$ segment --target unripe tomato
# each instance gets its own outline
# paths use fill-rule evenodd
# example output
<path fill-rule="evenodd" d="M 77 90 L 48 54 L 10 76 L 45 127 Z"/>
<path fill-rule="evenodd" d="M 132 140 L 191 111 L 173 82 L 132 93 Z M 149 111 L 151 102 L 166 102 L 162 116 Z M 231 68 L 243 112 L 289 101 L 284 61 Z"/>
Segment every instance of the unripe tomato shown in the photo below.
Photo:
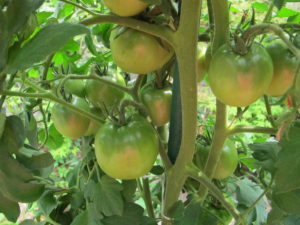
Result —
<path fill-rule="evenodd" d="M 115 105 L 119 103 L 124 96 L 124 92 L 112 86 L 96 80 L 87 80 L 86 85 L 86 96 L 89 102 L 92 104 L 97 108 L 103 108 L 104 105 L 108 109 Z M 121 85 L 125 85 L 125 81 L 124 79 L 121 75 L 117 73 L 115 76 L 103 76 L 102 78 L 115 82 Z"/>
<path fill-rule="evenodd" d="M 84 98 L 85 96 L 85 81 L 81 80 L 70 80 L 70 79 L 66 81 L 64 85 L 65 90 L 71 94 L 76 95 L 76 96 Z"/>
<path fill-rule="evenodd" d="M 238 164 L 238 155 L 237 150 L 233 142 L 229 140 L 228 139 L 224 145 L 220 158 L 219 162 L 215 171 L 213 178 L 218 179 L 224 179 L 232 175 L 234 172 Z M 198 167 L 203 170 L 207 161 L 210 149 L 210 146 L 203 146 L 198 143 L 197 142 L 196 149 L 195 158 L 195 162 Z"/>
<path fill-rule="evenodd" d="M 74 139 L 76 139 L 84 135 L 89 127 L 90 121 L 89 119 L 71 110 L 60 104 L 55 104 L 52 109 L 52 117 L 54 124 L 55 127 L 58 131 L 60 133 L 64 136 Z M 74 98 L 72 102 L 73 105 L 87 111 L 89 111 L 89 106 L 88 104 L 84 99 L 80 98 Z"/>
<path fill-rule="evenodd" d="M 266 48 L 272 59 L 273 63 L 273 78 L 269 87 L 266 92 L 267 95 L 274 96 L 280 96 L 284 94 L 291 86 L 293 82 L 295 73 L 296 71 L 297 64 L 297 60 L 289 50 L 285 43 L 281 40 L 277 40 L 266 46 Z"/>
<path fill-rule="evenodd" d="M 116 64 L 122 69 L 126 72 L 130 73 L 141 74 L 146 74 L 154 71 L 159 69 L 168 61 L 169 61 L 173 54 L 173 50 L 170 46 L 166 44 L 162 45 L 163 42 L 159 40 L 155 37 L 146 33 L 131 29 L 122 27 L 123 28 L 117 28 L 112 32 L 110 42 L 111 50 L 113 59 Z"/>
<path fill-rule="evenodd" d="M 95 139 L 95 149 L 97 161 L 102 170 L 108 175 L 113 178 L 126 180 L 135 179 L 148 173 L 151 169 L 157 157 L 159 146 L 158 136 L 155 130 L 147 120 L 140 116 L 134 116 L 128 123 L 127 125 L 122 126 L 118 126 L 108 122 L 101 127 L 97 133 Z"/>
<path fill-rule="evenodd" d="M 103 0 L 105 5 L 114 13 L 120 16 L 129 17 L 127 16 L 132 16 L 136 15 L 140 13 L 147 8 L 148 4 L 139 0 L 125 0 L 127 1 L 121 0 Z"/>
<path fill-rule="evenodd" d="M 158 126 L 162 126 L 169 122 L 170 118 L 171 105 L 172 97 L 172 88 L 169 86 L 160 89 L 156 88 L 155 88 L 151 85 L 147 86 L 141 90 L 141 100 L 147 109 L 150 117 L 154 125 Z"/>
<path fill-rule="evenodd" d="M 86 131 L 84 136 L 88 136 L 95 135 L 100 128 L 103 124 L 104 123 L 96 122 L 98 121 L 91 120 L 88 127 L 87 131 Z M 101 109 L 96 108 L 92 107 L 90 107 L 90 112 L 103 119 L 104 121 L 105 119 L 105 118 L 101 110 Z"/>
<path fill-rule="evenodd" d="M 261 45 L 254 43 L 249 49 L 246 55 L 239 55 L 234 52 L 233 51 L 230 45 L 226 44 L 220 47 L 213 56 L 209 67 L 208 80 L 211 88 L 217 99 L 218 99 L 225 104 L 232 106 L 236 106 L 240 107 L 247 106 L 254 102 L 265 93 L 271 82 L 273 75 L 273 69 L 272 60 L 268 53 Z"/>

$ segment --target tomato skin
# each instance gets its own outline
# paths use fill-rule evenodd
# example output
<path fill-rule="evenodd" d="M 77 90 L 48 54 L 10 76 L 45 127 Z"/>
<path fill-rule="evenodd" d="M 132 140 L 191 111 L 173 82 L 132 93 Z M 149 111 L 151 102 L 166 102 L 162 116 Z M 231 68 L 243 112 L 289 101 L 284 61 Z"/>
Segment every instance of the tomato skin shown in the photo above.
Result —
<path fill-rule="evenodd" d="M 269 87 L 266 92 L 267 95 L 274 96 L 280 96 L 284 94 L 291 86 L 293 82 L 295 73 L 296 72 L 297 62 L 296 57 L 294 57 L 292 53 L 291 54 L 288 48 L 283 41 L 279 40 L 276 40 L 267 46 L 266 49 L 270 55 L 272 59 L 274 71 L 273 69 L 273 78 Z"/>
<path fill-rule="evenodd" d="M 108 122 L 101 127 L 97 133 L 95 139 L 95 149 L 97 161 L 102 170 L 108 175 L 116 179 L 121 179 L 128 180 L 140 177 L 148 173 L 151 169 L 158 155 L 159 144 L 158 137 L 155 130 L 147 120 L 139 116 L 134 116 L 126 126 L 117 126 L 109 122 Z"/>
<path fill-rule="evenodd" d="M 170 120 L 171 103 L 172 99 L 172 88 L 169 86 L 159 89 L 155 88 L 151 85 L 147 86 L 141 90 L 141 100 L 147 109 L 150 117 L 152 121 L 155 126 L 162 126 L 168 123 Z"/>
<path fill-rule="evenodd" d="M 88 136 L 95 135 L 100 128 L 100 127 L 104 124 L 93 120 L 91 120 L 87 129 L 84 136 Z M 96 108 L 92 107 L 90 107 L 90 112 L 103 119 L 104 121 L 105 119 L 105 118 L 101 110 L 101 109 Z"/>
<path fill-rule="evenodd" d="M 103 0 L 105 5 L 114 13 L 117 15 L 127 17 L 136 15 L 140 13 L 146 9 L 148 5 L 148 4 L 139 0 L 125 0 L 127 1 L 121 0 Z"/>
<path fill-rule="evenodd" d="M 76 96 L 84 98 L 85 96 L 85 81 L 81 80 L 67 80 L 64 86 L 65 90 L 71 94 L 76 95 Z"/>
<path fill-rule="evenodd" d="M 215 179 L 224 179 L 232 175 L 234 172 L 238 164 L 238 154 L 235 146 L 234 143 L 229 140 L 227 140 L 223 147 L 219 162 L 216 169 L 215 173 L 213 177 Z M 210 149 L 210 146 L 202 146 L 198 143 L 197 142 L 196 149 L 195 162 L 198 167 L 203 170 L 207 161 Z"/>
<path fill-rule="evenodd" d="M 91 104 L 97 108 L 103 108 L 104 105 L 108 109 L 115 105 L 119 103 L 124 96 L 124 92 L 116 88 L 102 82 L 95 80 L 87 80 L 86 85 L 86 96 L 88 100 Z M 123 77 L 119 74 L 114 75 L 116 76 L 103 76 L 102 78 L 115 82 L 121 85 L 125 85 L 125 81 Z"/>
<path fill-rule="evenodd" d="M 217 99 L 227 105 L 240 107 L 247 106 L 254 102 L 265 93 L 271 82 L 273 75 L 273 69 L 272 60 L 268 53 L 261 45 L 254 43 L 251 47 L 246 55 L 239 55 L 233 52 L 232 48 L 227 44 L 220 47 L 213 56 L 209 67 L 208 78 L 209 83 L 212 90 Z"/>
<path fill-rule="evenodd" d="M 55 127 L 58 131 L 60 133 L 64 136 L 72 139 L 76 139 L 84 135 L 90 123 L 89 119 L 71 110 L 60 104 L 55 104 L 52 109 L 52 117 L 54 124 Z M 87 111 L 89 111 L 89 106 L 88 104 L 84 99 L 80 98 L 74 98 L 72 102 L 73 105 Z"/>
<path fill-rule="evenodd" d="M 169 61 L 173 54 L 173 49 L 167 45 L 163 47 L 159 41 L 155 37 L 140 31 L 122 27 L 122 28 L 112 31 L 110 42 L 111 49 L 112 55 L 114 61 L 120 68 L 126 72 L 130 73 L 141 74 L 146 74 L 154 71 L 160 69 L 163 65 Z"/>

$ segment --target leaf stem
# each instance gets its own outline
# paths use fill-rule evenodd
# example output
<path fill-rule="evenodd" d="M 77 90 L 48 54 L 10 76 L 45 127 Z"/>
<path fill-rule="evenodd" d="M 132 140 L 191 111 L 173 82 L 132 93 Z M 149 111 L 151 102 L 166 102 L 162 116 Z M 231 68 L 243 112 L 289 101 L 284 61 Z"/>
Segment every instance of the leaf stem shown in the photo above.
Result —
<path fill-rule="evenodd" d="M 145 178 L 142 178 L 143 184 L 144 189 L 143 190 L 144 198 L 148 214 L 149 217 L 154 218 L 155 218 L 155 215 L 152 203 L 151 197 L 151 193 L 149 184 L 149 180 L 146 176 Z"/>
<path fill-rule="evenodd" d="M 61 1 L 74 6 L 81 9 L 82 10 L 92 15 L 92 16 L 96 16 L 99 15 L 99 14 L 92 11 L 83 6 L 80 5 L 74 2 L 67 0 L 59 0 Z"/>
<path fill-rule="evenodd" d="M 275 135 L 277 133 L 278 129 L 274 128 L 263 127 L 251 126 L 237 126 L 228 131 L 227 135 L 231 135 L 239 133 L 258 133 L 271 134 Z"/>
<path fill-rule="evenodd" d="M 264 95 L 264 100 L 267 113 L 267 118 L 269 121 L 272 127 L 274 128 L 276 127 L 274 119 L 272 114 L 272 110 L 269 102 L 268 96 Z"/>

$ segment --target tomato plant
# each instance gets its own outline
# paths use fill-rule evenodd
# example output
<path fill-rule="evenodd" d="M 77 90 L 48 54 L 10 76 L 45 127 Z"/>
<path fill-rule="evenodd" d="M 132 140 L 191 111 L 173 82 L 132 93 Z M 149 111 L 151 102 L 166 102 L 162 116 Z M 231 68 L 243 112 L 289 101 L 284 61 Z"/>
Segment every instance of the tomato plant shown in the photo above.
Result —
<path fill-rule="evenodd" d="M 289 50 L 284 42 L 280 40 L 276 40 L 276 41 L 271 42 L 266 48 L 272 59 L 274 69 L 273 72 L 273 77 L 269 87 L 266 92 L 267 95 L 276 96 L 280 96 L 284 94 L 291 86 L 293 82 L 295 73 L 296 72 L 297 62 L 296 58 L 293 55 Z"/>
<path fill-rule="evenodd" d="M 104 0 L 104 4 L 114 13 L 120 16 L 128 17 L 129 16 L 133 16 L 138 14 L 145 10 L 148 5 L 147 3 L 139 0 L 132 0 L 124 2 L 125 1 L 119 0 Z"/>
<path fill-rule="evenodd" d="M 58 131 L 63 135 L 70 138 L 75 139 L 80 138 L 78 137 L 84 136 L 89 126 L 90 122 L 89 118 L 88 118 L 77 113 L 59 104 L 55 104 L 53 107 L 52 112 L 52 119 L 55 126 Z M 89 106 L 87 102 L 83 99 L 81 98 L 74 98 L 73 102 L 72 103 L 73 105 L 87 111 L 89 110 Z"/>
<path fill-rule="evenodd" d="M 110 43 L 112 54 L 114 61 L 120 68 L 129 73 L 146 74 L 154 71 L 159 69 L 170 59 L 173 54 L 172 48 L 166 43 L 157 39 L 157 38 L 146 33 L 131 29 L 122 27 L 121 28 L 117 28 L 112 32 L 111 37 Z"/>
<path fill-rule="evenodd" d="M 169 86 L 162 88 L 156 88 L 151 85 L 147 85 L 147 86 L 143 88 L 140 94 L 141 96 L 141 100 L 146 107 L 150 116 L 151 120 L 155 126 L 162 126 L 169 122 L 170 118 L 171 107 L 172 93 L 172 88 Z"/>
<path fill-rule="evenodd" d="M 152 167 L 157 156 L 159 146 L 158 137 L 155 130 L 147 120 L 139 116 L 134 116 L 126 125 L 120 126 L 109 123 L 102 126 L 98 132 L 95 139 L 95 150 L 98 163 L 105 173 L 114 178 L 129 180 L 138 178 L 148 173 Z"/>
<path fill-rule="evenodd" d="M 231 47 L 226 44 L 219 49 L 213 56 L 210 66 L 208 76 L 209 82 L 213 92 L 219 100 L 225 104 L 232 106 L 247 106 L 255 101 L 265 93 L 270 84 L 273 74 L 273 70 L 272 59 L 264 48 L 258 44 L 253 44 L 246 55 L 239 55 L 233 51 Z"/>
<path fill-rule="evenodd" d="M 300 16 L 298 5 L 295 1 L 279 0 L 261 1 L 189 0 L 106 0 L 102 1 L 84 0 L 71 1 L 67 0 L 6 0 L 0 2 L 0 223 L 47 225 L 159 225 L 189 224 L 206 225 L 253 225 L 298 225 L 300 216 L 299 192 L 300 188 L 299 162 L 300 154 L 299 91 L 300 79 L 296 72 L 300 58 L 299 42 Z M 276 42 L 264 44 L 272 32 Z"/>

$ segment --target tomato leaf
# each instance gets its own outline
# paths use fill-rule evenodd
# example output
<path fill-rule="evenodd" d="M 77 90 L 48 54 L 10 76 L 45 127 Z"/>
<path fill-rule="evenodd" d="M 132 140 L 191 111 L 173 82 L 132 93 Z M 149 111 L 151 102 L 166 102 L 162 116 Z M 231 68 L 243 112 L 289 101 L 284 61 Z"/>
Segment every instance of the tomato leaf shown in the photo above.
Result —
<path fill-rule="evenodd" d="M 14 154 L 18 153 L 19 149 L 24 146 L 25 134 L 25 130 L 22 122 L 20 118 L 16 116 L 11 116 L 6 118 L 5 127 L 3 134 L 0 140 L 0 151 L 2 151 L 10 154 Z"/>
<path fill-rule="evenodd" d="M 137 188 L 137 181 L 135 180 L 122 180 L 122 184 L 123 188 L 122 193 L 123 196 L 127 202 L 133 202 L 133 198 Z"/>
<path fill-rule="evenodd" d="M 5 125 L 6 116 L 2 113 L 0 111 L 0 140 L 4 131 Z"/>
<path fill-rule="evenodd" d="M 254 202 L 258 199 L 263 192 L 263 190 L 256 184 L 247 178 L 243 178 L 245 179 L 238 180 L 236 183 L 237 187 L 237 196 L 238 204 L 241 206 L 245 206 L 246 208 L 251 207 Z M 267 219 L 267 211 L 265 210 L 267 206 L 266 203 L 267 200 L 265 196 L 255 205 L 254 209 L 254 215 L 256 215 L 256 223 L 259 224 L 263 224 Z"/>
<path fill-rule="evenodd" d="M 60 148 L 63 145 L 64 141 L 64 137 L 58 132 L 53 124 L 52 123 L 48 129 L 49 134 L 46 144 L 46 146 L 53 150 L 56 149 Z M 41 140 L 45 140 L 45 136 L 46 136 L 44 128 L 43 130 L 40 130 L 39 135 L 39 139 Z"/>
<path fill-rule="evenodd" d="M 107 176 L 102 176 L 101 181 L 100 179 L 99 183 L 95 183 L 94 181 L 90 181 L 85 191 L 85 196 L 91 199 L 95 206 L 96 210 L 102 213 L 106 216 L 110 216 L 117 215 L 121 216 L 124 208 L 123 203 L 121 192 L 123 188 L 121 184 L 115 180 Z"/>
<path fill-rule="evenodd" d="M 6 15 L 7 13 L 7 24 L 8 30 L 10 34 L 13 34 L 20 30 L 24 25 L 28 19 L 31 13 L 32 13 L 37 9 L 43 4 L 44 0 L 13 0 L 8 4 Z"/>
<path fill-rule="evenodd" d="M 8 220 L 12 222 L 16 222 L 20 214 L 20 208 L 17 202 L 15 202 L 7 198 L 0 192 L 0 213 L 3 213 L 7 219 Z"/>
<path fill-rule="evenodd" d="M 0 9 L 0 72 L 4 69 L 6 64 L 8 51 L 10 36 L 7 30 L 7 25 L 6 18 L 3 12 Z"/>
<path fill-rule="evenodd" d="M 42 210 L 43 214 L 48 216 L 57 206 L 57 203 L 55 198 L 53 194 L 54 193 L 50 191 L 46 191 L 37 202 L 40 209 Z"/>
<path fill-rule="evenodd" d="M 300 144 L 300 123 L 298 122 L 292 125 L 288 130 L 279 143 L 282 149 L 278 154 L 278 160 L 276 164 L 277 170 L 275 177 L 275 181 L 278 192 L 286 192 L 294 190 L 300 188 L 300 173 L 299 175 L 300 167 L 300 150 L 299 152 Z"/>
<path fill-rule="evenodd" d="M 181 145 L 182 129 L 182 115 L 181 100 L 180 87 L 179 74 L 179 70 L 177 60 L 175 63 L 175 69 L 173 79 L 174 79 L 173 83 L 172 94 L 172 99 L 171 114 L 170 119 L 169 134 L 168 151 L 168 155 L 172 163 L 175 163 Z"/>
<path fill-rule="evenodd" d="M 278 146 L 278 143 L 274 142 L 265 142 L 263 143 L 259 143 L 249 144 L 249 148 L 253 151 L 253 156 L 257 161 L 256 163 L 263 168 L 268 171 L 272 173 L 274 173 L 276 169 L 275 165 L 277 158 L 278 153 L 280 149 L 280 146 Z"/>
<path fill-rule="evenodd" d="M 113 216 L 105 218 L 102 220 L 104 224 L 105 225 L 117 225 L 115 224 L 122 225 L 140 225 L 143 219 L 143 211 L 144 211 L 142 207 L 136 204 L 132 203 L 126 203 L 124 206 L 124 211 L 122 215 L 120 216 Z"/>
<path fill-rule="evenodd" d="M 67 41 L 75 36 L 82 34 L 89 33 L 89 29 L 82 25 L 78 24 L 64 23 L 59 24 L 53 24 L 49 25 L 42 29 L 28 42 L 21 48 L 18 49 L 14 52 L 9 52 L 8 68 L 6 68 L 7 72 L 12 73 L 17 70 L 25 69 L 31 66 L 36 63 L 43 61 L 48 56 L 54 53 L 66 44 Z"/>
<path fill-rule="evenodd" d="M 220 220 L 214 215 L 208 211 L 203 208 L 199 202 L 191 202 L 187 207 L 183 209 L 184 206 L 183 203 L 178 201 L 173 206 L 170 211 L 170 214 L 175 221 L 174 225 L 208 225 L 206 224 L 213 225 L 222 224 Z"/>

